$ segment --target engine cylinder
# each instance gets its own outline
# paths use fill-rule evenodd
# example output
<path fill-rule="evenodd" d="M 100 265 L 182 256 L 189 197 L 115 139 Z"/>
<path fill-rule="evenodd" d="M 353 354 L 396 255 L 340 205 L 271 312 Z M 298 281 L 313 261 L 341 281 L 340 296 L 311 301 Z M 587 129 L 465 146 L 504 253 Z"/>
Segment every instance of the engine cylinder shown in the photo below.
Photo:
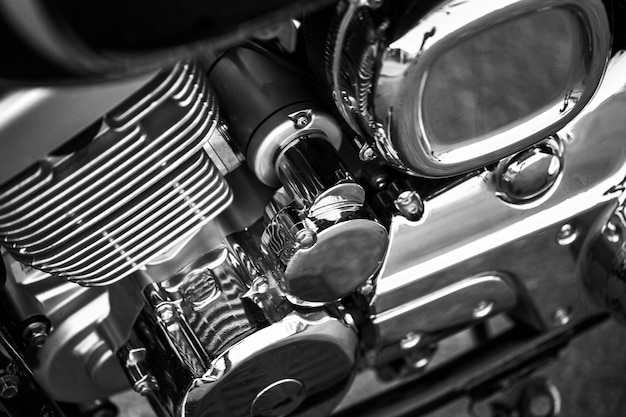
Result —
<path fill-rule="evenodd" d="M 199 67 L 193 64 L 180 63 L 173 70 L 162 73 L 102 119 L 95 135 L 85 132 L 14 179 L 0 188 L 0 238 L 3 245 L 19 261 L 58 276 L 86 285 L 103 285 L 119 280 L 141 268 L 153 258 L 188 239 L 232 201 L 230 189 L 203 148 L 213 135 L 224 134 L 216 127 L 219 121 L 217 104 Z"/>

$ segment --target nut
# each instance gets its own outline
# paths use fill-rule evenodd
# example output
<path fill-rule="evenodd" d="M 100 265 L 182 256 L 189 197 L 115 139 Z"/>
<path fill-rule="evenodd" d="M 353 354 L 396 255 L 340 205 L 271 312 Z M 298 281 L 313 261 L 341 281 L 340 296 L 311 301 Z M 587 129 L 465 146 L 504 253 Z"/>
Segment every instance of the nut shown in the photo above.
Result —
<path fill-rule="evenodd" d="M 0 398 L 5 399 L 9 399 L 14 397 L 18 394 L 19 388 L 19 378 L 15 375 L 5 375 L 0 378 Z"/>

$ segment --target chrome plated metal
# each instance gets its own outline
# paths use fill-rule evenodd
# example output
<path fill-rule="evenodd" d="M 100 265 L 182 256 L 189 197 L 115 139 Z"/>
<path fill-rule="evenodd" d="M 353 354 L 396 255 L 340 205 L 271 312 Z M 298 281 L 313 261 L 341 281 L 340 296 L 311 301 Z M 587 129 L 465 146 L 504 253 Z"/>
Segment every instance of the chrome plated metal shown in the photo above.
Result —
<path fill-rule="evenodd" d="M 33 367 L 34 375 L 42 386 L 59 401 L 76 402 L 86 402 L 102 398 L 127 388 L 128 383 L 114 353 L 126 342 L 131 331 L 132 323 L 145 304 L 134 287 L 132 280 L 125 280 L 105 288 L 86 288 L 51 276 L 20 264 L 3 251 L 3 256 L 7 269 L 7 279 L 31 294 L 39 301 L 42 313 L 52 322 L 52 329 L 48 331 L 45 343 L 36 350 L 37 361 Z"/>
<path fill-rule="evenodd" d="M 626 324 L 626 297 L 624 297 L 626 273 L 626 192 L 622 200 L 608 218 L 600 218 L 590 231 L 589 237 L 584 244 L 584 252 L 588 255 L 580 260 L 579 278 L 589 297 L 595 304 L 607 310 L 622 324 Z"/>
<path fill-rule="evenodd" d="M 341 143 L 342 136 L 340 127 L 334 119 L 316 100 L 316 93 L 309 87 L 310 82 L 291 67 L 286 66 L 281 58 L 263 50 L 255 49 L 251 46 L 232 49 L 213 64 L 209 76 L 212 84 L 220 101 L 220 105 L 228 116 L 232 137 L 246 157 L 249 166 L 259 179 L 266 184 L 274 186 L 280 185 L 274 167 L 277 155 L 282 148 L 301 136 L 323 137 L 338 150 Z"/>
<path fill-rule="evenodd" d="M 365 192 L 355 181 L 330 144 L 323 139 L 309 138 L 296 141 L 278 156 L 277 167 L 278 176 L 295 201 L 281 210 L 270 220 L 262 237 L 262 248 L 271 261 L 278 280 L 283 284 L 285 293 L 293 297 L 292 302 L 333 302 L 357 289 L 378 270 L 387 246 L 387 231 L 374 217 L 364 204 Z"/>
<path fill-rule="evenodd" d="M 225 245 L 221 245 L 184 268 L 172 277 L 154 286 L 161 288 L 162 296 L 155 292 L 150 298 L 156 297 L 153 302 L 156 314 L 160 317 L 160 321 L 165 320 L 159 314 L 160 310 L 174 312 L 176 319 L 185 323 L 173 329 L 186 328 L 184 338 L 190 359 L 184 361 L 189 366 L 193 365 L 194 376 L 206 372 L 208 362 L 220 354 L 231 345 L 254 331 L 256 324 L 250 321 L 249 313 L 242 299 L 249 290 L 250 278 L 237 253 L 231 248 Z M 165 329 L 171 341 L 184 340 Z"/>
<path fill-rule="evenodd" d="M 281 416 L 288 412 L 290 416 L 318 416 L 327 415 L 339 401 L 352 378 L 357 342 L 357 335 L 349 326 L 323 312 L 304 314 L 291 313 L 282 320 L 243 339 L 211 362 L 209 369 L 204 375 L 192 381 L 182 402 L 180 414 L 185 417 L 200 417 L 214 415 L 229 417 L 237 417 L 245 415 L 264 416 Z M 300 401 L 304 404 L 310 401 L 309 406 L 299 407 Z"/>
<path fill-rule="evenodd" d="M 104 285 L 117 281 L 142 268 L 152 259 L 187 240 L 228 205 L 232 197 L 228 186 L 202 148 L 217 128 L 218 118 L 215 100 L 208 89 L 199 67 L 183 63 L 156 78 L 133 97 L 106 115 L 101 132 L 85 146 L 64 156 L 46 158 L 3 187 L 0 193 L 0 237 L 3 245 L 21 262 L 84 285 Z"/>
<path fill-rule="evenodd" d="M 341 113 L 355 131 L 363 136 L 392 165 L 419 175 L 437 177 L 454 175 L 485 166 L 541 140 L 564 126 L 575 117 L 592 97 L 604 71 L 609 55 L 611 37 L 607 15 L 602 1 L 510 0 L 494 3 L 448 0 L 416 21 L 406 33 L 389 34 L 384 24 L 377 28 L 378 14 L 356 1 L 350 2 L 334 37 L 332 71 L 335 99 Z"/>
<path fill-rule="evenodd" d="M 204 149 L 221 174 L 226 175 L 238 168 L 245 159 L 241 153 L 237 150 L 231 140 L 227 125 L 220 120 L 206 142 Z"/>
<path fill-rule="evenodd" d="M 563 246 L 563 225 L 567 225 L 568 237 L 576 232 L 577 242 L 595 234 L 599 220 L 604 226 L 620 201 L 624 201 L 624 179 L 626 175 L 626 149 L 622 140 L 626 135 L 626 120 L 623 116 L 626 105 L 626 85 L 622 77 L 626 72 L 626 54 L 620 53 L 611 61 L 606 78 L 588 108 L 560 133 L 564 164 L 559 179 L 544 195 L 524 204 L 511 204 L 498 197 L 497 171 L 483 171 L 472 175 L 429 198 L 425 198 L 425 213 L 420 221 L 410 222 L 401 216 L 395 216 L 391 222 L 390 246 L 379 277 L 371 304 L 373 318 L 383 339 L 382 343 L 393 343 L 409 332 L 421 330 L 415 324 L 423 318 L 419 308 L 428 304 L 430 297 L 451 286 L 460 285 L 467 279 L 487 272 L 504 273 L 519 295 L 518 306 L 529 295 L 538 309 L 535 314 L 526 310 L 525 316 L 529 318 L 537 314 L 538 326 L 549 326 L 557 309 L 569 308 L 574 318 L 585 312 L 586 305 L 577 292 L 577 262 L 587 255 L 578 242 Z M 471 299 L 466 303 L 462 299 L 450 304 L 458 309 L 467 308 L 469 320 L 476 302 Z M 497 295 L 492 300 L 496 307 L 503 296 Z"/>
<path fill-rule="evenodd" d="M 499 188 L 502 198 L 513 203 L 521 203 L 528 202 L 546 193 L 558 181 L 563 165 L 563 155 L 561 143 L 558 138 L 549 138 L 530 148 L 502 161 L 498 168 L 499 174 Z"/>
<path fill-rule="evenodd" d="M 394 202 L 395 206 L 403 216 L 410 220 L 418 220 L 423 215 L 424 209 L 423 201 L 419 195 L 416 191 L 403 191 Z"/>
<path fill-rule="evenodd" d="M 279 152 L 301 137 L 310 137 L 321 138 L 332 144 L 335 149 L 339 149 L 342 137 L 340 128 L 332 116 L 315 103 L 303 103 L 291 106 L 281 110 L 260 126 L 251 139 L 248 151 L 248 159 L 252 169 L 256 173 L 260 180 L 269 185 L 279 185 L 275 164 Z M 310 121 L 301 128 L 291 120 L 292 115 L 304 111 L 310 114 Z"/>
<path fill-rule="evenodd" d="M 285 416 L 294 411 L 299 407 L 304 399 L 304 385 L 299 381 L 295 379 L 283 379 L 269 385 L 264 389 L 259 392 L 253 401 L 250 410 L 251 417 L 278 417 Z"/>
<path fill-rule="evenodd" d="M 38 348 L 41 348 L 45 343 L 48 337 L 49 327 L 46 323 L 42 322 L 34 322 L 30 324 L 23 330 L 22 335 L 23 339 L 31 346 Z"/>
<path fill-rule="evenodd" d="M 517 304 L 517 295 L 516 288 L 505 278 L 495 275 L 483 275 L 464 279 L 452 284 L 440 288 L 397 307 L 378 313 L 373 320 L 383 341 L 399 340 L 403 349 L 407 344 L 404 339 L 408 329 L 410 334 L 432 334 L 442 330 L 468 324 L 478 319 L 483 319 L 495 314 L 511 310 Z"/>

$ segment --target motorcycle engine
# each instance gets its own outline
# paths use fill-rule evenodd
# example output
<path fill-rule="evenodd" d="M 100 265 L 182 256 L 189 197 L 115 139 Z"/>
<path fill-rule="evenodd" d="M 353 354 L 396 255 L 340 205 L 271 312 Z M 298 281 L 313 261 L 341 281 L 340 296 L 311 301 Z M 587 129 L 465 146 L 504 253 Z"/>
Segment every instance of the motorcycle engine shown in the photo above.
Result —
<path fill-rule="evenodd" d="M 109 84 L 110 93 L 98 118 L 78 100 L 61 100 L 66 87 L 40 94 L 33 89 L 12 96 L 39 127 L 45 120 L 34 117 L 51 111 L 51 103 L 59 103 L 56 140 L 32 140 L 33 152 L 18 162 L 5 153 L 0 188 L 0 239 L 8 279 L 0 295 L 23 342 L 35 349 L 34 377 L 55 400 L 84 403 L 103 398 L 129 386 L 148 398 L 159 415 L 265 417 L 329 415 L 343 397 L 358 368 L 383 361 L 379 350 L 399 340 L 378 340 L 401 331 L 373 329 L 380 321 L 376 277 L 390 255 L 391 217 L 402 217 L 404 224 L 419 224 L 425 214 L 423 195 L 434 196 L 471 174 L 532 146 L 552 169 L 562 158 L 560 139 L 550 136 L 574 119 L 591 99 L 603 76 L 610 50 L 609 22 L 602 1 L 506 0 L 496 7 L 479 1 L 445 1 L 427 8 L 420 2 L 345 1 L 297 22 L 287 21 L 268 32 L 231 49 L 204 52 L 150 74 Z M 449 329 L 498 314 L 518 302 L 507 279 L 492 275 L 470 279 L 500 302 L 457 322 L 450 312 Z M 561 172 L 560 165 L 542 185 L 532 180 L 499 185 L 499 196 L 508 204 L 533 202 L 548 194 Z M 525 100 L 523 89 L 530 85 L 543 91 L 538 101 Z M 476 54 L 478 64 L 467 73 L 454 70 Z M 72 94 L 94 94 L 87 85 Z M 500 58 L 509 66 L 498 70 Z"/>

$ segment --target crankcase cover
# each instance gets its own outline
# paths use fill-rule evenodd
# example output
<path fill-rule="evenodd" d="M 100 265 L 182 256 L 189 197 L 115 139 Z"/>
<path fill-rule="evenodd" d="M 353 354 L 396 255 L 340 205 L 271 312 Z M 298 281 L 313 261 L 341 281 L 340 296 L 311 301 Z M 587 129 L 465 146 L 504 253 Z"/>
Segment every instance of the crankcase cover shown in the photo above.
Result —
<path fill-rule="evenodd" d="M 342 321 L 319 312 L 305 315 L 294 313 L 289 315 L 282 320 L 247 337 L 214 360 L 205 374 L 191 383 L 182 402 L 181 415 L 185 417 L 239 417 L 243 416 L 262 417 L 279 417 L 287 415 L 301 417 L 327 415 L 339 402 L 352 380 L 357 342 L 356 333 Z"/>

